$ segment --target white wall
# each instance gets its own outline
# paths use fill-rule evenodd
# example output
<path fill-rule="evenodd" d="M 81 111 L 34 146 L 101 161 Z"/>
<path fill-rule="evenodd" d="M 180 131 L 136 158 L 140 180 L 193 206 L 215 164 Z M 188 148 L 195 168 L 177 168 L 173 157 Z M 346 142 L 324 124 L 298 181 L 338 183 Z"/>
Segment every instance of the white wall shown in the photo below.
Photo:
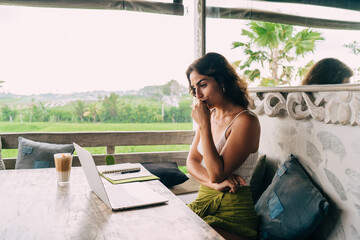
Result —
<path fill-rule="evenodd" d="M 316 232 L 316 239 L 360 239 L 360 128 L 358 124 L 349 125 L 350 121 L 343 121 L 344 124 L 336 123 L 324 123 L 326 117 L 313 119 L 317 115 L 313 110 L 312 114 L 302 114 L 310 105 L 303 99 L 300 104 L 290 105 L 289 92 L 280 94 L 287 100 L 283 102 L 264 98 L 269 93 L 257 94 L 261 97 L 257 99 L 255 112 L 258 113 L 262 128 L 260 152 L 267 154 L 267 160 L 274 164 L 284 162 L 290 154 L 294 154 L 327 198 L 330 204 L 330 208 L 325 220 Z M 360 118 L 358 105 L 360 101 L 359 92 L 352 92 L 356 103 L 355 109 L 353 104 L 347 104 L 354 109 L 349 115 L 354 115 L 356 119 Z M 289 111 L 295 111 L 295 105 L 303 105 L 302 110 L 298 110 L 295 119 L 289 115 Z M 325 114 L 320 108 L 326 109 L 329 101 L 324 101 L 320 104 L 314 104 Z M 311 103 L 316 103 L 316 95 L 313 99 L 313 94 L 305 93 L 312 98 Z M 330 112 L 337 111 L 335 115 L 342 109 L 335 106 Z M 339 120 L 345 115 L 340 114 Z M 267 107 L 275 111 L 269 111 Z M 330 95 L 335 95 L 332 91 Z"/>

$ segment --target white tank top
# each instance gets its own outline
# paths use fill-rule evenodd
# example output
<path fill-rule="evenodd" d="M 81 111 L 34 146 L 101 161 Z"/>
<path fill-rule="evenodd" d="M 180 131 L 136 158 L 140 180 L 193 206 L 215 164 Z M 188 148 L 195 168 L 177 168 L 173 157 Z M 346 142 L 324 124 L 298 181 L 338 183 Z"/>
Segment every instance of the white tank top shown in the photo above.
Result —
<path fill-rule="evenodd" d="M 256 162 L 258 158 L 258 151 L 254 153 L 251 153 L 248 157 L 240 167 L 233 171 L 233 174 L 241 176 L 245 180 L 248 185 L 250 185 L 250 182 L 251 178 Z M 217 143 L 216 142 L 215 146 L 219 154 L 222 150 L 226 142 L 226 132 L 228 129 L 239 115 L 245 112 L 248 112 L 253 115 L 255 116 L 257 115 L 248 110 L 245 110 L 238 113 L 231 122 L 226 128 L 224 132 L 221 136 Z M 201 143 L 201 139 L 197 147 L 198 152 L 203 155 L 203 153 Z M 205 167 L 206 167 L 203 160 L 201 164 Z"/>

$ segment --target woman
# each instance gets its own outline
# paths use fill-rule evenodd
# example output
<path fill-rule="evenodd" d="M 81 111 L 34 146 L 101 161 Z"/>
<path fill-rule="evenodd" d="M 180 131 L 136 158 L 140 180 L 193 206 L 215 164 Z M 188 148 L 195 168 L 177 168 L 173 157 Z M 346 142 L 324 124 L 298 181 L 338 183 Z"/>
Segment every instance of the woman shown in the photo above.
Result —
<path fill-rule="evenodd" d="M 257 233 L 258 219 L 254 207 L 249 186 L 242 186 L 249 182 L 257 159 L 260 135 L 260 125 L 256 115 L 248 110 L 249 100 L 246 82 L 239 78 L 234 69 L 222 55 L 215 53 L 208 53 L 190 65 L 186 72 L 191 91 L 196 98 L 197 102 L 192 111 L 193 120 L 199 125 L 187 159 L 187 170 L 201 184 L 198 196 L 194 202 L 189 204 L 190 208 L 227 239 L 251 239 L 256 238 Z"/>
<path fill-rule="evenodd" d="M 350 79 L 353 75 L 353 70 L 344 63 L 337 59 L 333 58 L 324 58 L 313 65 L 302 82 L 302 85 L 327 84 L 336 84 L 349 83 Z"/>

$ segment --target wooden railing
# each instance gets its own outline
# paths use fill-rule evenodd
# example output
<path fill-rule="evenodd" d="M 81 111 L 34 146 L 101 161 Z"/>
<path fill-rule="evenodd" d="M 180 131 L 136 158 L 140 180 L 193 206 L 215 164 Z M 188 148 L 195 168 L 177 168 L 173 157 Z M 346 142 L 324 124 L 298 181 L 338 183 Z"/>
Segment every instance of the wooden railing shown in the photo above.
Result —
<path fill-rule="evenodd" d="M 180 165 L 185 165 L 187 155 L 189 151 L 176 151 L 154 152 L 128 153 L 115 153 L 115 146 L 122 146 L 156 145 L 190 145 L 193 139 L 195 132 L 190 130 L 186 131 L 148 131 L 142 132 L 138 131 L 130 132 L 48 132 L 26 133 L 0 133 L 2 145 L 2 149 L 18 149 L 18 137 L 22 136 L 23 137 L 35 141 L 62 144 L 66 144 L 75 142 L 83 147 L 106 147 L 106 154 L 99 154 L 93 155 L 96 165 L 101 165 L 105 164 L 105 156 L 108 154 L 113 154 L 117 163 L 126 162 L 158 162 L 171 161 L 176 162 Z M 15 169 L 16 158 L 5 158 L 4 161 L 6 169 Z M 73 166 L 80 166 L 80 163 L 76 155 L 75 157 L 74 155 Z"/>

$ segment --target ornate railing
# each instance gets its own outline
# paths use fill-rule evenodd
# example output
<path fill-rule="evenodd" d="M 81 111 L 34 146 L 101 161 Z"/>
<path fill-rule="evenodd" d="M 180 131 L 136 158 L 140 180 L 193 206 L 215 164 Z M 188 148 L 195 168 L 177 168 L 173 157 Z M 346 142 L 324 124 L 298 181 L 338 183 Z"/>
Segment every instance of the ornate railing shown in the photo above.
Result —
<path fill-rule="evenodd" d="M 305 86 L 297 87 L 263 88 L 250 89 L 250 94 L 254 100 L 254 104 L 251 108 L 259 115 L 265 114 L 272 117 L 273 117 L 286 113 L 292 118 L 298 120 L 308 118 L 310 117 L 317 121 L 329 124 L 356 125 L 360 126 L 360 84 L 346 84 L 344 85 Z"/>

